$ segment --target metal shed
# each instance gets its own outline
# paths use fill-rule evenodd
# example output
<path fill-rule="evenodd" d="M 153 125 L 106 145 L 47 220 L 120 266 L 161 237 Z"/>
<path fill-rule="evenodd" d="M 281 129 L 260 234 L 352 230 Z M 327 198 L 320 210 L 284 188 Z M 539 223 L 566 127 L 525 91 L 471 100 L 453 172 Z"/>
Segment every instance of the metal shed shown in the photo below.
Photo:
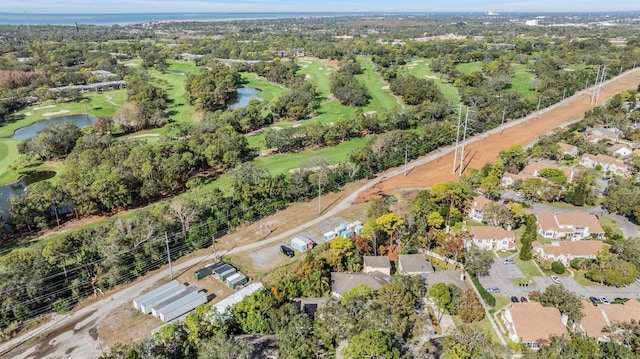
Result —
<path fill-rule="evenodd" d="M 302 237 L 296 237 L 291 240 L 291 246 L 295 249 L 304 254 L 307 250 L 312 249 L 315 243 L 309 239 L 301 236 Z"/>
<path fill-rule="evenodd" d="M 184 297 L 189 295 L 197 290 L 197 288 L 193 286 L 189 286 L 182 291 L 155 303 L 149 307 L 152 315 L 157 316 L 158 310 L 170 305 L 176 301 Z"/>
<path fill-rule="evenodd" d="M 237 287 L 242 285 L 248 282 L 248 280 L 247 276 L 241 273 L 236 273 L 236 274 L 230 277 L 226 280 L 226 284 L 232 289 L 236 289 Z"/>
<path fill-rule="evenodd" d="M 212 273 L 211 269 L 204 267 L 206 268 L 201 268 L 197 270 L 194 274 L 195 280 L 200 280 L 207 277 L 211 275 Z"/>
<path fill-rule="evenodd" d="M 219 275 L 219 277 L 220 281 L 225 282 L 227 278 L 228 278 L 236 274 L 237 272 L 236 268 L 234 268 L 232 267 L 227 270 Z"/>
<path fill-rule="evenodd" d="M 350 230 L 346 230 L 343 234 L 344 237 L 346 238 L 350 238 L 354 233 L 354 231 Z"/>
<path fill-rule="evenodd" d="M 173 280 L 169 282 L 133 300 L 133 304 L 136 309 L 140 310 L 140 303 L 141 303 L 157 295 L 161 294 L 166 293 L 179 286 L 180 284 L 177 280 Z"/>
<path fill-rule="evenodd" d="M 149 298 L 144 301 L 139 303 L 138 309 L 144 313 L 147 314 L 151 313 L 151 307 L 161 301 L 185 290 L 186 290 L 187 286 L 185 285 L 180 285 L 175 287 L 174 287 L 169 291 L 161 293 Z"/>
<path fill-rule="evenodd" d="M 221 281 L 225 281 L 223 280 L 227 278 L 221 278 L 221 274 L 222 274 L 229 271 L 229 270 L 233 270 L 232 274 L 233 272 L 234 274 L 237 270 L 231 265 L 226 263 L 222 263 L 222 264 L 212 269 L 212 273 L 218 277 Z"/>
<path fill-rule="evenodd" d="M 157 316 L 159 318 L 165 323 L 174 319 L 194 309 L 199 305 L 203 304 L 207 302 L 207 296 L 205 292 L 193 292 L 185 297 L 179 300 L 164 308 L 160 309 Z"/>
<path fill-rule="evenodd" d="M 335 227 L 334 232 L 338 235 L 342 235 L 342 233 L 346 230 L 346 226 L 343 224 L 338 225 L 340 226 Z"/>
<path fill-rule="evenodd" d="M 224 316 L 229 308 L 235 304 L 239 302 L 244 298 L 265 287 L 260 283 L 252 283 L 241 289 L 237 292 L 217 303 L 212 306 L 212 311 L 215 309 L 217 313 Z"/>

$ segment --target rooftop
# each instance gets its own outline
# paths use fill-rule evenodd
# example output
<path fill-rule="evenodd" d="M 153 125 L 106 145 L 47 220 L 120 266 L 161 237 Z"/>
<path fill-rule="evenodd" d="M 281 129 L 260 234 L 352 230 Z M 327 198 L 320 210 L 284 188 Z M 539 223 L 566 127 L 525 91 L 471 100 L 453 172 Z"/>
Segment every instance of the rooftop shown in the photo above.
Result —
<path fill-rule="evenodd" d="M 583 240 L 579 241 L 562 241 L 554 242 L 549 245 L 543 245 L 536 241 L 533 244 L 534 247 L 542 248 L 545 254 L 549 255 L 553 255 L 556 257 L 560 255 L 566 254 L 574 256 L 587 256 L 596 254 L 601 251 L 604 245 L 604 242 L 597 240 Z"/>
<path fill-rule="evenodd" d="M 332 292 L 341 295 L 360 285 L 364 284 L 370 287 L 371 289 L 376 290 L 389 282 L 389 276 L 379 272 L 367 273 L 357 273 L 335 272 L 331 272 L 331 282 Z"/>
<path fill-rule="evenodd" d="M 365 267 L 380 268 L 391 268 L 390 260 L 389 260 L 388 256 L 363 256 L 364 264 Z"/>
<path fill-rule="evenodd" d="M 544 340 L 553 335 L 562 336 L 567 335 L 566 327 L 562 320 L 559 310 L 553 307 L 544 307 L 539 303 L 533 301 L 528 303 L 513 303 L 511 308 L 508 309 L 513 320 L 514 328 L 509 328 L 510 331 L 515 330 L 523 343 L 532 343 Z"/>
<path fill-rule="evenodd" d="M 497 226 L 474 226 L 470 228 L 470 232 L 474 239 L 494 239 L 511 238 L 515 238 L 515 233 L 509 230 L 509 231 Z"/>
<path fill-rule="evenodd" d="M 399 255 L 399 267 L 402 267 L 403 272 L 412 273 L 433 273 L 434 269 L 430 263 L 426 261 L 425 256 L 421 254 L 412 254 L 408 255 Z"/>

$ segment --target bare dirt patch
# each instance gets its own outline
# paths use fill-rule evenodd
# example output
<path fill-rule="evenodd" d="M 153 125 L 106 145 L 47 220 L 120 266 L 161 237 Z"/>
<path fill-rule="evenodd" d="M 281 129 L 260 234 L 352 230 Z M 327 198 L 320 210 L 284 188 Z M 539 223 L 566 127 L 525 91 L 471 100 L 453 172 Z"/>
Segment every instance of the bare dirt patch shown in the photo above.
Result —
<path fill-rule="evenodd" d="M 339 68 L 339 63 L 337 60 L 327 59 L 319 59 L 319 61 L 330 67 L 337 69 Z"/>
<path fill-rule="evenodd" d="M 519 125 L 508 128 L 502 132 L 491 135 L 466 147 L 464 170 L 470 168 L 480 168 L 487 163 L 495 160 L 499 152 L 515 144 L 524 145 L 530 144 L 540 136 L 548 133 L 563 124 L 582 118 L 585 112 L 594 107 L 590 102 L 590 94 L 581 94 L 568 100 L 565 104 L 540 114 L 539 118 L 534 118 Z M 452 173 L 454 152 L 439 157 L 435 160 L 415 168 L 405 176 L 395 176 L 378 184 L 360 196 L 359 200 L 365 201 L 392 193 L 396 190 L 426 187 L 442 182 L 456 180 L 458 177 L 457 173 Z M 604 86 L 600 94 L 600 104 L 619 92 L 636 87 L 640 81 L 640 71 L 636 70 L 628 73 L 620 78 Z"/>
<path fill-rule="evenodd" d="M 145 339 L 151 334 L 152 330 L 163 324 L 161 320 L 151 315 L 147 315 L 137 310 L 129 303 L 119 307 L 115 310 L 98 325 L 97 335 L 101 342 L 104 350 L 107 351 L 118 343 L 129 343 L 139 341 Z"/>

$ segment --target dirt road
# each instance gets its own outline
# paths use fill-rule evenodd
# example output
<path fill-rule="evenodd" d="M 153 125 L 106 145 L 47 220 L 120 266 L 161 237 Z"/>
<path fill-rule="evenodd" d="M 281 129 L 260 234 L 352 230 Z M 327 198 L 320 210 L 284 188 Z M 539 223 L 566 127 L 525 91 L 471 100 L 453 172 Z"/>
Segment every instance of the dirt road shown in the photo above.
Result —
<path fill-rule="evenodd" d="M 121 305 L 130 303 L 144 291 L 160 282 L 169 280 L 167 271 L 160 271 L 142 278 L 132 285 L 68 315 L 58 316 L 44 326 L 1 345 L 0 350 L 1 357 L 22 358 L 94 358 L 99 356 L 102 350 L 97 334 L 98 324 Z M 341 201 L 336 203 L 320 216 L 288 231 L 261 241 L 229 249 L 226 253 L 237 253 L 251 250 L 269 244 L 277 243 L 338 214 L 349 207 L 355 202 L 379 193 L 390 191 L 397 187 L 402 188 L 426 186 L 438 182 L 458 178 L 452 172 L 452 156 L 453 147 L 449 146 L 413 161 L 408 166 L 409 176 L 403 177 L 404 168 L 391 169 L 353 191 Z M 536 113 L 526 118 L 511 122 L 502 127 L 470 139 L 467 150 L 470 160 L 467 166 L 480 167 L 486 162 L 494 160 L 498 152 L 514 144 L 528 144 L 540 135 L 547 133 L 560 124 L 581 118 L 583 113 L 591 107 L 587 94 L 579 93 L 560 104 L 541 110 L 539 119 Z M 640 71 L 633 70 L 607 82 L 601 93 L 601 103 L 616 93 L 629 88 L 635 88 L 640 81 Z M 211 258 L 210 254 L 190 259 L 174 266 L 174 272 L 179 272 Z M 27 349 L 13 349 L 30 340 L 37 342 Z"/>

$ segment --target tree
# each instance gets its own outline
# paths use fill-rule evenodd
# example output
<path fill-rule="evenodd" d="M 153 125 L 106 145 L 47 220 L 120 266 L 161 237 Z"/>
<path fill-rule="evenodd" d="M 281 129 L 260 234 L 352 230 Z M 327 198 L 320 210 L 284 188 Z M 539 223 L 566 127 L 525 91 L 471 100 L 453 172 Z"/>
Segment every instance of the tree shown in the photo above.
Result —
<path fill-rule="evenodd" d="M 522 260 L 526 261 L 531 260 L 533 256 L 532 251 L 532 245 L 533 241 L 537 238 L 537 221 L 534 215 L 527 215 L 525 222 L 525 230 L 521 238 L 522 245 L 520 250 L 519 257 Z"/>
<path fill-rule="evenodd" d="M 555 307 L 563 314 L 567 315 L 570 320 L 574 322 L 577 322 L 583 318 L 584 314 L 582 311 L 584 304 L 576 294 L 570 291 L 560 284 L 552 284 L 545 289 L 540 299 L 541 304 L 546 307 Z"/>
<path fill-rule="evenodd" d="M 457 262 L 461 262 L 464 257 L 464 252 L 465 248 L 464 239 L 461 235 L 453 234 L 449 233 L 445 239 L 442 245 L 442 253 L 445 257 L 450 258 Z"/>
<path fill-rule="evenodd" d="M 252 357 L 253 345 L 243 340 L 240 340 L 230 337 L 223 333 L 219 333 L 208 339 L 203 342 L 199 349 L 198 355 L 198 359 L 249 359 Z"/>
<path fill-rule="evenodd" d="M 330 246 L 331 258 L 330 256 L 329 262 L 335 266 L 337 271 L 343 271 L 347 268 L 347 264 L 351 258 L 357 254 L 357 249 L 353 242 L 349 239 L 342 236 L 338 236 L 331 241 Z"/>
<path fill-rule="evenodd" d="M 452 299 L 450 291 L 446 284 L 442 283 L 436 283 L 429 288 L 427 292 L 427 297 L 433 302 L 437 309 L 440 313 L 438 319 L 439 321 L 442 317 Z"/>
<path fill-rule="evenodd" d="M 458 309 L 458 314 L 463 321 L 463 322 L 468 323 L 481 320 L 484 318 L 485 314 L 484 308 L 472 289 L 467 291 L 463 292 L 460 299 L 460 303 Z"/>
<path fill-rule="evenodd" d="M 450 358 L 457 359 L 485 358 L 486 359 L 510 358 L 511 354 L 508 348 L 492 342 L 490 338 L 476 328 L 469 325 L 463 324 L 462 326 L 458 326 L 454 329 L 450 330 L 445 334 L 443 346 Z"/>
<path fill-rule="evenodd" d="M 557 274 L 562 274 L 564 273 L 566 269 L 563 263 L 558 261 L 554 261 L 551 266 L 553 272 Z"/>
<path fill-rule="evenodd" d="M 493 261 L 493 257 L 489 251 L 482 250 L 474 246 L 473 246 L 465 250 L 464 255 L 465 265 L 465 269 L 472 275 L 476 277 L 489 275 L 489 270 Z"/>
<path fill-rule="evenodd" d="M 517 173 L 524 168 L 527 160 L 526 151 L 519 145 L 514 145 L 506 150 L 500 152 L 499 156 L 503 163 L 507 172 L 513 173 Z"/>
<path fill-rule="evenodd" d="M 604 248 L 597 256 L 597 259 L 595 263 L 591 265 L 591 269 L 587 272 L 586 276 L 593 281 L 612 286 L 625 286 L 631 284 L 638 275 L 638 270 L 633 264 L 625 261 L 610 253 L 608 248 Z"/>
<path fill-rule="evenodd" d="M 544 168 L 539 171 L 539 177 L 545 178 L 550 181 L 558 185 L 565 185 L 567 181 L 567 178 L 563 171 L 559 169 L 555 168 Z"/>
<path fill-rule="evenodd" d="M 392 242 L 397 241 L 400 234 L 405 228 L 405 222 L 403 218 L 398 215 L 394 213 L 388 213 L 376 218 L 376 223 L 382 231 L 388 235 Z"/>
<path fill-rule="evenodd" d="M 483 211 L 483 221 L 489 225 L 494 226 L 499 226 L 505 228 L 512 228 L 516 226 L 516 222 L 512 213 L 507 206 L 495 202 L 491 202 L 484 207 Z"/>
<path fill-rule="evenodd" d="M 366 330 L 351 338 L 347 346 L 342 353 L 345 358 L 350 358 L 354 359 L 367 358 L 396 359 L 400 359 L 400 351 L 392 345 L 392 339 L 390 335 L 381 331 L 373 330 Z"/>

